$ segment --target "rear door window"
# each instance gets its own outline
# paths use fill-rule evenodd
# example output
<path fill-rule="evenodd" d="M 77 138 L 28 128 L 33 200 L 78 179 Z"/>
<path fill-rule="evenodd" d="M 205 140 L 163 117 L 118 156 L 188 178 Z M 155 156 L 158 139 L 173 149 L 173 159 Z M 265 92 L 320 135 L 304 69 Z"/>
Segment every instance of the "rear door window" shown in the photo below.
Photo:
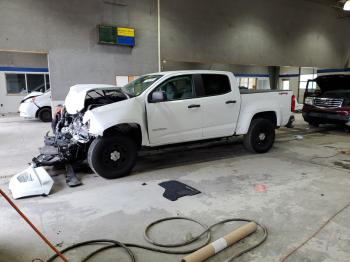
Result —
<path fill-rule="evenodd" d="M 229 80 L 228 76 L 224 75 L 216 74 L 202 74 L 202 79 L 204 96 L 213 96 L 225 94 L 231 91 L 230 81 Z"/>

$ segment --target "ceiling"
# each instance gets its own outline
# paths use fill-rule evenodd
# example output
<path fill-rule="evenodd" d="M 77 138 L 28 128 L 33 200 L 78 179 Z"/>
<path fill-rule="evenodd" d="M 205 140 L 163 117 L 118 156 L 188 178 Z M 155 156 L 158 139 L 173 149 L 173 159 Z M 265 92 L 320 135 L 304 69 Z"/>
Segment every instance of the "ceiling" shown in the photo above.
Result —
<path fill-rule="evenodd" d="M 344 3 L 348 0 L 307 0 L 305 1 L 313 2 L 321 4 L 330 6 L 331 7 L 336 8 L 343 9 Z"/>
<path fill-rule="evenodd" d="M 329 6 L 331 8 L 336 9 L 339 13 L 337 18 L 339 19 L 350 18 L 350 12 L 346 11 L 343 10 L 344 5 L 347 0 L 304 0 L 306 1 L 313 2 L 315 3 Z"/>

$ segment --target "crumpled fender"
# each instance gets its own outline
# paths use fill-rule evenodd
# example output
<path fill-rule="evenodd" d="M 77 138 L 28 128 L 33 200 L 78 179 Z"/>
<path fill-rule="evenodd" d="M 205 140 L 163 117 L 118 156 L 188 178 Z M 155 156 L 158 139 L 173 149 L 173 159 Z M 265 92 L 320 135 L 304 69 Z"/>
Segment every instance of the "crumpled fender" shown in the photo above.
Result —
<path fill-rule="evenodd" d="M 103 136 L 103 132 L 109 128 L 116 125 L 121 124 L 136 124 L 140 125 L 143 135 L 145 128 L 145 114 L 144 105 L 136 98 L 129 99 L 99 107 L 88 111 L 84 114 L 83 119 L 83 123 L 88 125 L 89 134 L 96 136 Z"/>

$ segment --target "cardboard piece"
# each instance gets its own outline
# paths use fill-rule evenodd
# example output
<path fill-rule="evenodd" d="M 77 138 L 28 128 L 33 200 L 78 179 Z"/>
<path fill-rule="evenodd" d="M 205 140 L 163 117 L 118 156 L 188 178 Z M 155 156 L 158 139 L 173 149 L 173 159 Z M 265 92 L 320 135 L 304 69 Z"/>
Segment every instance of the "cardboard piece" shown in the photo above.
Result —
<path fill-rule="evenodd" d="M 251 222 L 235 230 L 223 237 L 213 242 L 194 252 L 185 257 L 180 261 L 185 262 L 201 262 L 207 259 L 221 251 L 227 247 L 231 246 L 235 243 L 253 233 L 257 230 L 257 223 Z"/>

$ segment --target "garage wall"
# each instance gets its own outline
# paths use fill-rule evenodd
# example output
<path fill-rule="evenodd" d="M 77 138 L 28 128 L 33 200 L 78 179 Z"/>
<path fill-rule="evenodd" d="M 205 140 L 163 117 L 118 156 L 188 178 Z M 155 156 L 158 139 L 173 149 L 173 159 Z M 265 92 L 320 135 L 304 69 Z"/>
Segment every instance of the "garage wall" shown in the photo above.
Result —
<path fill-rule="evenodd" d="M 9 94 L 7 93 L 6 82 L 6 74 L 23 74 L 28 73 L 28 74 L 39 73 L 40 70 L 45 70 L 41 73 L 47 73 L 48 62 L 46 54 L 21 53 L 15 52 L 6 52 L 0 51 L 0 114 L 7 113 L 14 113 L 18 111 L 19 103 L 27 93 Z"/>
<path fill-rule="evenodd" d="M 216 70 L 229 71 L 234 73 L 238 75 L 241 74 L 269 74 L 268 67 L 266 66 L 259 66 L 239 65 L 235 65 L 215 63 L 211 64 L 202 63 L 180 62 L 162 60 L 162 70 L 164 71 L 179 70 Z"/>
<path fill-rule="evenodd" d="M 9 113 L 14 113 L 18 111 L 19 104 L 22 99 L 25 95 L 8 95 L 6 89 L 6 83 L 5 72 L 0 72 L 0 114 Z"/>
<path fill-rule="evenodd" d="M 346 63 L 346 51 L 350 38 L 349 29 L 350 19 L 338 19 L 340 12 L 329 6 L 318 4 L 312 1 L 298 0 L 271 0 L 267 1 L 255 0 L 237 0 L 233 1 L 225 0 L 210 1 L 196 0 L 189 1 L 181 0 L 174 1 L 170 0 L 161 0 L 161 55 L 163 60 L 202 62 L 207 63 L 247 64 L 279 66 L 331 67 L 344 67 Z"/>
<path fill-rule="evenodd" d="M 63 0 L 59 1 L 47 0 L 0 0 L 0 49 L 10 49 L 44 51 L 48 52 L 49 67 L 54 100 L 60 100 L 64 98 L 69 86 L 79 83 L 106 83 L 115 84 L 115 75 L 137 75 L 157 71 L 157 4 L 155 0 L 145 0 L 141 1 L 133 0 Z M 97 45 L 97 33 L 96 26 L 102 23 L 123 26 L 136 27 L 136 45 L 134 48 L 115 46 Z"/>
<path fill-rule="evenodd" d="M 26 53 L 12 52 L 8 52 L 0 51 L 0 67 L 24 67 L 43 68 L 47 68 L 48 66 L 47 55 L 45 54 Z"/>

